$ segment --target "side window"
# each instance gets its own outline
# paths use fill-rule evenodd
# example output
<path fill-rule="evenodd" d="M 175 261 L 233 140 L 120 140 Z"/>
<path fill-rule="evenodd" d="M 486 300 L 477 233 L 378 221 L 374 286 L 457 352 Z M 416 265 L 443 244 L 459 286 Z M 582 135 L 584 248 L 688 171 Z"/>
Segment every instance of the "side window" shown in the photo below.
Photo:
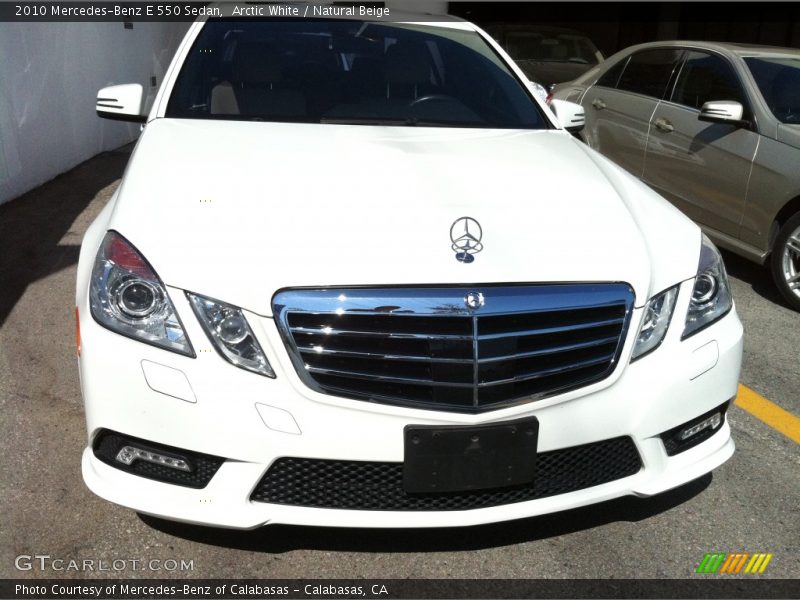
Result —
<path fill-rule="evenodd" d="M 671 101 L 695 109 L 700 109 L 705 102 L 726 100 L 739 102 L 746 106 L 744 96 L 739 82 L 731 66 L 721 57 L 701 52 L 690 52 L 677 80 Z"/>
<path fill-rule="evenodd" d="M 639 51 L 631 57 L 620 78 L 617 87 L 618 89 L 645 95 L 658 99 L 662 98 L 681 53 L 680 49 L 655 49 Z"/>
<path fill-rule="evenodd" d="M 625 57 L 605 72 L 597 81 L 595 85 L 612 88 L 616 88 L 621 75 L 630 57 Z"/>

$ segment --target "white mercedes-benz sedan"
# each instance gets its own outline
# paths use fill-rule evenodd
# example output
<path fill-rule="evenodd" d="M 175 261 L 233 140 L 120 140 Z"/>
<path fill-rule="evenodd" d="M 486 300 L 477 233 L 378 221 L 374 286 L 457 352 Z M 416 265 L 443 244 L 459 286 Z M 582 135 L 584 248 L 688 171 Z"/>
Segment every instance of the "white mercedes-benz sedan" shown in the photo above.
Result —
<path fill-rule="evenodd" d="M 698 478 L 725 462 L 735 451 L 725 413 L 736 394 L 743 337 L 720 254 L 699 228 L 648 187 L 570 135 L 582 124 L 582 108 L 559 100 L 551 110 L 535 98 L 518 67 L 488 35 L 465 21 L 395 22 L 340 17 L 309 19 L 250 19 L 222 16 L 193 24 L 147 112 L 137 83 L 105 88 L 97 96 L 100 116 L 145 123 L 118 191 L 85 234 L 77 277 L 78 352 L 89 439 L 81 461 L 84 481 L 98 496 L 141 512 L 182 521 L 242 529 L 275 523 L 364 527 L 461 526 L 514 519 L 577 507 L 626 495 L 652 496 Z"/>

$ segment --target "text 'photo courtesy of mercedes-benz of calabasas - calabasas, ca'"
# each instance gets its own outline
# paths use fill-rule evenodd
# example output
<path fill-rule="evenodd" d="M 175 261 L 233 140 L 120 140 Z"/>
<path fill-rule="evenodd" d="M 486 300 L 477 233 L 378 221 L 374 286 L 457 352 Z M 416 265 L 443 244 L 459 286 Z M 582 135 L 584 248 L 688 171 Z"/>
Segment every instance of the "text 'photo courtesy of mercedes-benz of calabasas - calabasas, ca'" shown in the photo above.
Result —
<path fill-rule="evenodd" d="M 139 113 L 143 92 L 137 83 L 100 90 L 96 109 L 102 117 L 141 121 L 144 125 L 121 185 L 84 236 L 77 276 L 79 363 L 88 432 L 81 468 L 87 487 L 104 499 L 149 514 L 185 522 L 244 529 L 275 523 L 359 527 L 430 527 L 474 525 L 545 514 L 626 496 L 653 496 L 700 477 L 727 461 L 735 451 L 725 413 L 736 392 L 742 356 L 742 331 L 719 252 L 699 227 L 640 181 L 574 137 L 584 124 L 583 107 L 560 99 L 547 106 L 499 44 L 471 23 L 445 17 L 430 23 L 411 15 L 403 20 L 208 18 L 191 25 L 146 116 Z"/>

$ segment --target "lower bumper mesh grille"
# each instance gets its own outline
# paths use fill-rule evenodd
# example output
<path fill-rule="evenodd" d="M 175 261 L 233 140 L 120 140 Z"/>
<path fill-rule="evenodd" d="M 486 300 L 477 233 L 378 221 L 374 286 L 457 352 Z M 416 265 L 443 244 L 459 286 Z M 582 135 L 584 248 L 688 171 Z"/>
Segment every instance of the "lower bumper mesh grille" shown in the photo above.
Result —
<path fill-rule="evenodd" d="M 432 494 L 407 494 L 403 488 L 403 463 L 321 460 L 289 457 L 278 459 L 259 482 L 251 496 L 252 501 L 299 506 L 358 510 L 415 511 L 440 511 L 484 508 L 553 496 L 591 487 L 636 474 L 642 467 L 641 459 L 631 438 L 621 437 L 599 442 L 538 454 L 535 480 L 532 484 L 501 489 Z"/>

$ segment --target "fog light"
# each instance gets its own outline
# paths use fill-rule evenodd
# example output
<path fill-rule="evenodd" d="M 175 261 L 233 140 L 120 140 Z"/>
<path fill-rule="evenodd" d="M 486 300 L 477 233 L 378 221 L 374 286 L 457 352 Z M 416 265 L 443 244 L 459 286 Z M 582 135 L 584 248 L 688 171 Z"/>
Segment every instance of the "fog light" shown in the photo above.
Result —
<path fill-rule="evenodd" d="M 702 431 L 709 428 L 716 429 L 722 423 L 722 417 L 721 413 L 717 412 L 710 417 L 703 420 L 696 424 L 686 428 L 681 431 L 678 436 L 681 441 L 687 440 Z"/>
<path fill-rule="evenodd" d="M 717 434 L 724 422 L 726 413 L 731 401 L 725 403 L 669 430 L 660 434 L 667 456 L 673 456 L 696 446 Z"/>
<path fill-rule="evenodd" d="M 95 458 L 105 464 L 128 474 L 153 480 L 168 484 L 198 489 L 205 488 L 226 460 L 222 457 L 205 454 L 186 449 L 163 445 L 153 441 L 144 440 L 116 432 L 103 429 L 98 431 L 92 444 L 92 448 Z"/>
<path fill-rule="evenodd" d="M 185 460 L 145 450 L 131 446 L 123 446 L 116 455 L 116 460 L 126 465 L 131 465 L 135 460 L 140 460 L 187 472 L 191 472 L 191 467 Z"/>

